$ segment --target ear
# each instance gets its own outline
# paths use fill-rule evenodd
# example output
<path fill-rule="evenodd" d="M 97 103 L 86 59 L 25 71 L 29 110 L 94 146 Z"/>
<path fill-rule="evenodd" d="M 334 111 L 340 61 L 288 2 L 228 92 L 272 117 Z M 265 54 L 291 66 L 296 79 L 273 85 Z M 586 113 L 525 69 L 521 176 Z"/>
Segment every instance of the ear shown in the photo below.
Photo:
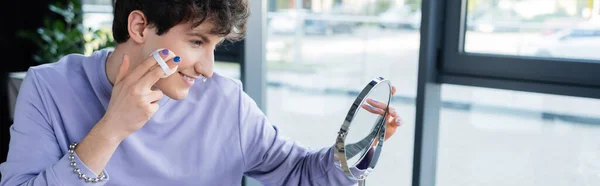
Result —
<path fill-rule="evenodd" d="M 144 31 L 145 31 L 148 24 L 147 20 L 143 12 L 142 12 L 138 10 L 134 10 L 129 14 L 128 19 L 128 32 L 130 37 L 134 42 L 139 43 L 144 43 L 145 39 L 145 35 Z"/>

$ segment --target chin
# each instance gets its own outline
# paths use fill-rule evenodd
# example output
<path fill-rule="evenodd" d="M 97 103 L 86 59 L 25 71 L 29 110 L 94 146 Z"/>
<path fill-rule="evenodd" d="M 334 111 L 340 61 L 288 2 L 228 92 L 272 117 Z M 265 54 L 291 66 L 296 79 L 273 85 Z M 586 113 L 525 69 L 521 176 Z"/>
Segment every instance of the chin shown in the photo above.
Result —
<path fill-rule="evenodd" d="M 172 99 L 177 100 L 181 100 L 185 99 L 188 95 L 188 91 L 187 90 L 183 91 L 181 90 L 177 90 L 175 91 L 171 91 L 173 92 L 167 91 L 163 91 L 164 95 L 167 96 Z"/>
<path fill-rule="evenodd" d="M 190 89 L 189 88 L 182 85 L 176 84 L 179 82 L 165 81 L 159 80 L 156 85 L 158 89 L 162 91 L 165 96 L 167 96 L 172 99 L 176 100 L 180 100 L 185 99 L 188 95 Z"/>

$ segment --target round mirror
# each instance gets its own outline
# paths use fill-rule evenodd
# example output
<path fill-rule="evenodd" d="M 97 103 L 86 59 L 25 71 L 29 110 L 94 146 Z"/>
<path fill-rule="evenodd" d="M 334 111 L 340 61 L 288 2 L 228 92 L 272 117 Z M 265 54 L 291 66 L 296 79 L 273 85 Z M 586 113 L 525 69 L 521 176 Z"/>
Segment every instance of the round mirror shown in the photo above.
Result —
<path fill-rule="evenodd" d="M 346 175 L 352 179 L 359 180 L 359 185 L 364 185 L 364 180 L 374 168 L 381 152 L 385 133 L 385 116 L 387 115 L 388 107 L 392 94 L 392 87 L 390 81 L 380 77 L 372 80 L 366 86 L 359 94 L 351 106 L 338 133 L 336 141 L 334 158 L 336 165 L 343 170 Z"/>

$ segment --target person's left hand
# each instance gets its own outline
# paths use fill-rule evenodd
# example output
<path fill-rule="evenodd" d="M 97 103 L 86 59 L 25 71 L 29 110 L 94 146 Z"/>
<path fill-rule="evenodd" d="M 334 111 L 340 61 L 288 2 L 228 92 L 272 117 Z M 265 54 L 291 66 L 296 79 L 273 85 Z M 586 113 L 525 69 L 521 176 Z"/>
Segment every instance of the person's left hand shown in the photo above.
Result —
<path fill-rule="evenodd" d="M 398 127 L 403 125 L 403 121 L 401 117 L 396 112 L 395 108 L 390 106 L 388 114 L 385 119 L 386 123 L 386 131 L 384 141 L 388 140 L 395 132 L 396 131 Z M 384 110 L 385 110 L 387 106 L 386 103 L 384 103 L 370 98 L 366 100 L 366 104 L 361 105 L 362 108 L 372 113 L 381 115 L 385 114 Z M 392 95 L 394 95 L 396 91 L 396 87 L 392 85 Z M 374 145 L 376 144 L 375 142 Z"/>

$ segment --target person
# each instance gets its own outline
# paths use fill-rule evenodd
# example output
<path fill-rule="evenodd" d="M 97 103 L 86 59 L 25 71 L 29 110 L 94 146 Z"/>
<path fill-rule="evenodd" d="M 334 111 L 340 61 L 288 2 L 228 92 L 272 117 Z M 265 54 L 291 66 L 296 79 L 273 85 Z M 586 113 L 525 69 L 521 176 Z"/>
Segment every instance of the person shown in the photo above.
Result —
<path fill-rule="evenodd" d="M 225 39 L 238 40 L 244 36 L 249 11 L 247 0 L 117 0 L 114 5 L 113 35 L 117 45 L 113 48 L 101 49 L 88 56 L 79 54 L 69 54 L 54 63 L 35 66 L 28 70 L 17 99 L 14 122 L 10 129 L 11 138 L 7 160 L 0 165 L 2 175 L 1 186 L 27 185 L 195 185 L 239 185 L 243 176 L 252 177 L 266 185 L 350 185 L 356 183 L 335 166 L 333 159 L 333 146 L 321 149 L 311 150 L 281 136 L 278 130 L 243 90 L 241 83 L 213 72 L 214 48 Z M 155 50 L 175 73 L 167 77 L 152 55 Z M 390 137 L 401 123 L 397 113 L 390 111 L 388 129 Z M 374 111 L 382 111 L 381 103 L 371 100 Z M 206 81 L 198 81 L 204 77 Z"/>

